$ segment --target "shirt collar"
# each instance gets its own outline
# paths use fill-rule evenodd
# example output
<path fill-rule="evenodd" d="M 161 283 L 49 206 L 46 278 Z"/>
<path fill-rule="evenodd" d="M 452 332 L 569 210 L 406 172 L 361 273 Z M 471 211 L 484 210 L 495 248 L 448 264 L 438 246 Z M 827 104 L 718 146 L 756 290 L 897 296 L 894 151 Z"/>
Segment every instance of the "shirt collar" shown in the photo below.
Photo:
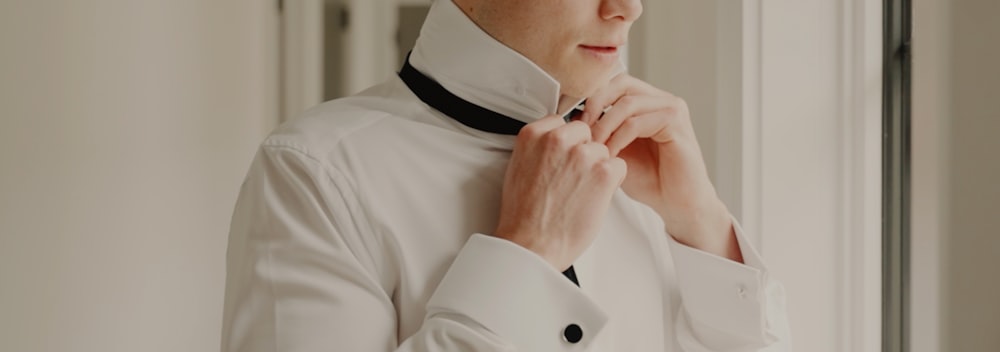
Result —
<path fill-rule="evenodd" d="M 450 0 L 438 0 L 433 2 L 410 57 L 410 62 L 416 69 L 435 80 L 450 92 L 472 103 L 526 123 L 530 123 L 547 115 L 556 114 L 561 96 L 559 82 L 530 60 L 486 33 Z"/>

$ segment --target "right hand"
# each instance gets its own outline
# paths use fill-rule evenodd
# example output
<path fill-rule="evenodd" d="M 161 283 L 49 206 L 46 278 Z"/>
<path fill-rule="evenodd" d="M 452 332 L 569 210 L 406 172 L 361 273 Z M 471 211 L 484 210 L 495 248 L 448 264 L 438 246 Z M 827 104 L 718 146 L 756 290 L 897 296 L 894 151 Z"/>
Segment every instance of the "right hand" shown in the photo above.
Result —
<path fill-rule="evenodd" d="M 612 157 L 604 144 L 591 142 L 592 134 L 589 125 L 580 121 L 564 122 L 560 116 L 551 115 L 524 126 L 519 133 L 504 180 L 499 221 L 495 236 L 511 241 L 539 255 L 560 271 L 567 269 L 594 240 L 615 191 L 621 186 L 626 174 L 626 163 L 620 158 Z"/>

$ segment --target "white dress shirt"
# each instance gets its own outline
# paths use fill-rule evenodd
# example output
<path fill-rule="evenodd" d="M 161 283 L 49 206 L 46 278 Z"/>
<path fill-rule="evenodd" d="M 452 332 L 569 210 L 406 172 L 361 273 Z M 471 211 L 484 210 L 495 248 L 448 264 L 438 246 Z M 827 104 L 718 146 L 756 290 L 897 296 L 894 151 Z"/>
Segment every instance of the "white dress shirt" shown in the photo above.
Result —
<path fill-rule="evenodd" d="M 422 103 L 397 77 L 357 95 L 322 104 L 278 128 L 262 144 L 242 187 L 232 221 L 228 254 L 222 350 L 247 352 L 368 351 L 788 351 L 789 339 L 782 287 L 767 276 L 766 269 L 738 226 L 736 232 L 746 264 L 741 264 L 679 244 L 664 232 L 664 223 L 651 209 L 617 191 L 596 240 L 574 264 L 581 287 L 576 286 L 537 255 L 513 243 L 487 235 L 496 228 L 505 171 L 515 137 L 470 129 Z M 450 1 L 435 1 L 411 56 L 412 65 L 459 97 L 526 123 L 556 112 L 560 85 L 539 67 L 480 30 Z M 575 325 L 582 333 L 578 342 L 567 341 L 566 330 Z"/>

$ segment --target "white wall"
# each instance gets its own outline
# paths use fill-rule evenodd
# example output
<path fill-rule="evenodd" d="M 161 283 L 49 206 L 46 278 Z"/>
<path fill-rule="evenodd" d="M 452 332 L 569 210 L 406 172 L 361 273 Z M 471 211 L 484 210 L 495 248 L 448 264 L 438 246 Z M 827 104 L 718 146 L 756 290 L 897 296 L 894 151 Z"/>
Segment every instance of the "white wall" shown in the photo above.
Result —
<path fill-rule="evenodd" d="M 277 115 L 276 16 L 273 0 L 244 1 L 0 0 L 0 236 L 0 351 L 214 351 L 218 349 L 224 279 L 224 256 L 228 222 L 237 190 L 254 149 Z"/>

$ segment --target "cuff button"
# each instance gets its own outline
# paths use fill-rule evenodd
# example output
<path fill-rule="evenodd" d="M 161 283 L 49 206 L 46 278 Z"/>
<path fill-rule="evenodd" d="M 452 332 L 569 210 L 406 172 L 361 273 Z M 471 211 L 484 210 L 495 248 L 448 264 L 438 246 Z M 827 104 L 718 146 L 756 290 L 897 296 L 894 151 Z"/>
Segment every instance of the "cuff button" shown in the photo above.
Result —
<path fill-rule="evenodd" d="M 564 329 L 563 333 L 563 337 L 565 341 L 573 344 L 577 343 L 582 340 L 583 332 L 580 326 L 576 324 L 570 324 Z"/>

